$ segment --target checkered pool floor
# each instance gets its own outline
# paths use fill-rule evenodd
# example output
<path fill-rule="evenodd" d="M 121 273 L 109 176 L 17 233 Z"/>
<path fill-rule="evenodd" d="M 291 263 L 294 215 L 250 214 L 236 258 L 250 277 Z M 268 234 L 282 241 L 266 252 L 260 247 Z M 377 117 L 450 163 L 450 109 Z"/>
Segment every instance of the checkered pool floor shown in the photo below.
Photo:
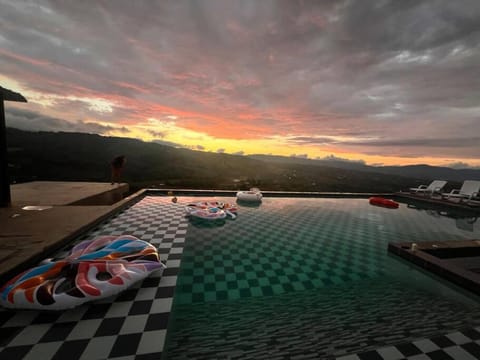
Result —
<path fill-rule="evenodd" d="M 341 360 L 374 359 L 396 360 L 401 359 L 480 359 L 480 335 L 478 325 L 466 326 L 469 316 L 480 320 L 480 308 L 475 308 L 469 313 L 449 306 L 447 302 L 438 304 L 438 319 L 425 319 L 419 324 L 436 336 L 421 337 L 412 332 L 407 338 L 415 337 L 414 341 L 404 343 L 398 340 L 403 334 L 383 320 L 372 336 L 357 328 L 351 343 L 343 343 L 345 334 L 355 326 L 357 315 L 342 311 L 342 306 L 335 307 L 335 289 L 350 283 L 375 283 L 376 278 L 385 274 L 384 262 L 378 261 L 378 244 L 395 233 L 399 241 L 412 240 L 395 219 L 381 218 L 382 208 L 367 215 L 360 212 L 354 220 L 341 210 L 334 217 L 332 211 L 345 205 L 333 201 L 317 215 L 323 220 L 323 228 L 315 230 L 307 222 L 308 203 L 301 211 L 293 211 L 290 220 L 311 231 L 297 231 L 287 222 L 280 224 L 273 222 L 278 215 L 274 211 L 259 219 L 253 209 L 241 209 L 239 216 L 244 220 L 227 220 L 216 225 L 199 223 L 185 219 L 183 205 L 171 203 L 169 197 L 147 196 L 78 240 L 92 239 L 101 235 L 132 235 L 158 246 L 161 259 L 168 267 L 160 278 L 156 273 L 117 296 L 62 312 L 18 311 L 0 310 L 0 359 L 159 359 L 168 355 L 168 359 L 332 359 L 336 357 Z M 238 307 L 238 303 L 251 302 L 253 307 L 265 297 L 272 299 L 270 318 L 280 312 L 285 319 L 274 336 L 263 343 L 260 336 L 248 344 L 234 344 L 235 352 L 225 344 L 256 334 L 250 327 L 255 324 L 257 332 L 263 330 L 260 320 Z M 167 328 L 173 322 L 188 321 L 198 326 L 198 332 L 217 334 L 225 340 L 220 344 L 204 344 L 209 352 L 199 352 L 195 345 L 195 332 L 187 333 L 184 338 L 171 339 L 172 344 L 183 339 L 190 339 L 171 353 L 166 352 Z M 300 311 L 317 307 L 317 311 L 330 315 L 322 328 L 311 317 L 312 331 L 302 329 L 304 336 L 289 333 L 295 324 L 294 313 L 288 314 L 296 308 Z M 221 313 L 245 325 L 238 334 L 225 332 L 216 315 Z M 315 295 L 297 302 L 296 295 L 328 287 L 332 299 L 321 298 Z M 329 242 L 339 242 L 343 229 L 339 224 L 355 227 L 356 231 L 348 241 L 334 247 L 329 247 Z M 432 233 L 444 235 L 442 227 L 424 226 L 412 241 L 419 241 Z M 250 240 L 253 231 L 270 234 L 262 239 L 262 245 Z M 177 319 L 172 319 L 173 294 L 180 313 Z M 336 304 L 358 301 L 352 288 L 352 297 L 341 298 Z M 320 255 L 312 244 L 319 239 L 325 242 Z M 389 296 L 394 307 L 401 295 L 392 290 Z M 374 231 L 377 235 L 376 243 L 365 246 Z M 311 349 L 302 353 L 308 335 Z M 382 339 L 383 346 L 375 347 L 374 337 Z M 402 324 L 402 314 L 398 314 L 393 325 Z M 338 322 L 343 326 L 341 334 L 330 333 L 338 329 Z M 291 242 L 278 241 L 279 237 L 289 238 Z M 420 295 L 418 307 L 423 306 L 424 300 Z M 57 257 L 68 253 L 68 246 Z M 333 343 L 328 339 L 336 337 L 338 341 Z M 290 350 L 297 347 L 294 357 Z M 205 306 L 208 311 L 204 312 L 199 305 Z M 453 328 L 457 331 L 442 331 Z"/>
<path fill-rule="evenodd" d="M 383 264 L 377 260 L 384 251 L 381 247 L 376 245 L 384 239 L 385 235 L 381 233 L 374 243 L 369 242 L 369 228 L 364 225 L 359 234 L 352 234 L 352 239 L 341 239 L 344 234 L 343 228 L 338 226 L 345 219 L 326 213 L 317 216 L 323 219 L 323 227 L 313 223 L 311 213 L 316 210 L 315 205 L 306 205 L 289 211 L 282 207 L 270 209 L 259 217 L 260 210 L 242 208 L 239 221 L 226 221 L 223 227 L 208 228 L 199 226 L 190 226 L 187 240 L 189 244 L 184 252 L 181 273 L 179 278 L 177 303 L 186 304 L 194 302 L 235 300 L 252 296 L 265 296 L 276 295 L 288 292 L 302 291 L 377 277 L 383 274 Z"/>

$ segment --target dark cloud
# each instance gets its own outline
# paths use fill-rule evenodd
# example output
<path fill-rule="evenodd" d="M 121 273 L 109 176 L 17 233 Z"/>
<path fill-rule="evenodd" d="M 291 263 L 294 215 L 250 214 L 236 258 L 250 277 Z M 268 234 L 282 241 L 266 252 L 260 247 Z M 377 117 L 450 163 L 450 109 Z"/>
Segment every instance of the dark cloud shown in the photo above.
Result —
<path fill-rule="evenodd" d="M 376 137 L 350 138 L 339 138 L 295 137 L 289 139 L 290 142 L 298 145 L 321 146 L 328 146 L 343 150 L 348 149 L 352 152 L 369 155 L 386 156 L 393 156 L 416 157 L 424 156 L 435 157 L 448 157 L 455 156 L 461 158 L 477 158 L 480 151 L 480 137 L 475 135 L 468 135 L 468 127 L 457 132 L 464 133 L 466 137 L 458 137 L 456 133 L 449 137 L 442 138 L 422 137 L 407 137 L 403 134 L 394 138 L 390 137 L 380 138 Z"/>
<path fill-rule="evenodd" d="M 151 141 L 151 142 L 155 143 L 172 147 L 179 148 L 188 148 L 190 147 L 181 144 L 169 141 L 167 141 L 159 139 L 156 139 Z"/>
<path fill-rule="evenodd" d="M 2 73 L 39 92 L 82 97 L 101 97 L 122 103 L 111 112 L 99 113 L 97 118 L 110 122 L 128 120 L 132 122 L 155 116 L 171 108 L 190 113 L 177 119 L 175 124 L 212 135 L 244 138 L 276 136 L 291 136 L 294 143 L 315 145 L 321 150 L 326 146 L 351 147 L 364 154 L 380 154 L 379 147 L 394 148 L 391 153 L 408 156 L 430 156 L 430 149 L 446 148 L 440 152 L 477 159 L 480 148 L 473 134 L 480 133 L 478 94 L 480 90 L 480 41 L 480 2 L 476 0 L 424 0 L 254 1 L 227 2 L 222 0 L 141 2 L 123 1 L 92 2 L 38 1 L 29 3 L 0 0 L 0 68 Z M 91 118 L 95 113 L 82 100 L 57 100 L 58 110 L 73 111 L 79 118 Z M 357 137 L 361 140 L 338 140 L 339 136 Z M 213 117 L 228 119 L 228 125 Z"/>
<path fill-rule="evenodd" d="M 480 167 L 478 166 L 471 166 L 470 164 L 463 162 L 455 162 L 447 164 L 444 166 L 456 169 L 480 169 Z"/>
<path fill-rule="evenodd" d="M 403 147 L 420 146 L 428 148 L 445 147 L 452 148 L 465 147 L 467 148 L 479 146 L 480 142 L 480 135 L 475 137 L 465 138 L 459 138 L 431 139 L 427 138 L 411 139 L 391 139 L 385 140 L 363 141 L 350 141 L 342 142 L 342 144 L 351 145 L 363 145 L 384 147 L 389 146 L 398 146 Z"/>
<path fill-rule="evenodd" d="M 5 110 L 6 122 L 6 126 L 17 128 L 24 130 L 47 131 L 83 132 L 87 133 L 108 134 L 113 131 L 120 132 L 126 134 L 130 132 L 126 127 L 114 126 L 108 126 L 92 122 L 79 120 L 72 122 L 47 116 L 26 110 L 14 108 L 9 108 Z"/>
<path fill-rule="evenodd" d="M 459 40 L 463 40 L 480 29 L 478 18 L 480 6 L 476 0 L 464 0 L 453 2 L 447 0 L 435 1 L 422 1 L 410 0 L 394 1 L 372 1 L 368 2 L 356 1 L 345 2 L 345 6 L 342 12 L 344 16 L 340 20 L 345 33 L 351 35 L 346 39 L 346 43 L 350 48 L 353 44 L 356 48 L 393 51 L 400 50 L 425 50 L 438 47 Z"/>
<path fill-rule="evenodd" d="M 217 148 L 217 153 L 225 153 L 225 149 L 223 148 L 219 148 L 218 150 Z"/>
<path fill-rule="evenodd" d="M 338 143 L 339 141 L 334 138 L 320 137 L 319 137 L 298 136 L 294 137 L 290 137 L 289 142 L 299 144 L 321 145 L 324 145 Z"/>
<path fill-rule="evenodd" d="M 233 155 L 237 155 L 241 156 L 244 155 L 244 151 L 238 151 L 231 154 Z"/>
<path fill-rule="evenodd" d="M 147 132 L 152 135 L 152 136 L 162 138 L 166 136 L 165 132 L 152 130 L 148 130 Z"/>
<path fill-rule="evenodd" d="M 331 161 L 339 162 L 337 161 L 352 163 L 366 164 L 364 160 L 353 160 L 340 157 L 339 157 L 332 154 L 324 157 L 319 157 L 315 158 L 318 160 Z M 374 165 L 372 164 L 372 166 L 376 166 Z"/>
<path fill-rule="evenodd" d="M 302 158 L 306 159 L 308 158 L 308 154 L 291 154 L 290 157 L 298 158 Z"/>
<path fill-rule="evenodd" d="M 457 147 L 477 147 L 480 143 L 480 136 L 470 136 L 472 137 L 459 138 L 455 137 L 449 138 L 410 138 L 380 139 L 362 139 L 356 140 L 335 138 L 313 137 L 295 137 L 290 139 L 291 142 L 299 144 L 319 145 L 332 144 L 355 146 L 369 146 L 380 147 L 397 146 L 401 147 L 420 146 L 429 148 L 442 147 L 456 148 Z"/>

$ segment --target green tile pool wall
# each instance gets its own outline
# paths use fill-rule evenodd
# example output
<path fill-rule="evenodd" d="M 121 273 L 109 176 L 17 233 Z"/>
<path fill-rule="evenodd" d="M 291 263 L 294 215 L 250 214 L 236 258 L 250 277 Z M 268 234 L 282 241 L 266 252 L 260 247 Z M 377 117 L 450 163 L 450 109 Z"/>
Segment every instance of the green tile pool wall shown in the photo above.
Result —
<path fill-rule="evenodd" d="M 176 296 L 176 302 L 183 304 L 194 302 L 233 300 L 246 297 L 274 295 L 318 288 L 378 277 L 401 269 L 395 261 L 388 261 L 387 250 L 388 241 L 413 241 L 466 239 L 472 236 L 472 232 L 461 230 L 451 223 L 456 220 L 444 216 L 434 217 L 425 212 L 404 208 L 394 210 L 371 206 L 366 199 L 278 199 L 268 199 L 258 208 L 240 207 L 238 218 L 215 224 L 202 222 L 191 222 L 188 231 Z"/>
<path fill-rule="evenodd" d="M 245 359 L 330 358 L 433 335 L 476 325 L 480 319 L 479 303 L 419 271 L 414 267 L 388 255 L 387 246 L 389 241 L 463 240 L 480 236 L 478 224 L 467 228 L 458 225 L 465 219 L 471 222 L 470 214 L 445 216 L 437 213 L 409 208 L 403 202 L 397 211 L 369 205 L 367 199 L 267 199 L 258 207 L 240 207 L 237 219 L 214 223 L 190 220 L 174 300 L 173 319 L 167 335 L 167 359 Z M 215 198 L 228 203 L 232 198 Z"/>

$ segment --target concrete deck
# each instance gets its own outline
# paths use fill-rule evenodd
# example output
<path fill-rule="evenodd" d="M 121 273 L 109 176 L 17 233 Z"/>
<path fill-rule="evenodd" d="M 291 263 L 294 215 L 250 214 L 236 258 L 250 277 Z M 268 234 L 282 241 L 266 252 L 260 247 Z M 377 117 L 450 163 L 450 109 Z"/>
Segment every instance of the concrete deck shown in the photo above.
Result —
<path fill-rule="evenodd" d="M 121 208 L 128 205 L 138 194 L 123 198 L 129 189 L 127 184 L 94 183 L 66 182 L 34 182 L 23 184 L 13 185 L 11 190 L 12 196 L 12 206 L 8 208 L 0 208 L 0 283 L 2 283 L 15 273 L 40 261 L 49 253 L 54 251 L 96 225 Z M 24 205 L 49 205 L 53 207 L 41 211 L 22 210 Z M 113 202 L 116 198 L 121 201 Z"/>
<path fill-rule="evenodd" d="M 34 205 L 110 205 L 122 199 L 129 189 L 128 184 L 122 183 L 113 185 L 109 183 L 79 182 L 64 182 L 42 181 L 25 183 L 11 185 L 11 192 L 12 204 L 17 206 Z"/>

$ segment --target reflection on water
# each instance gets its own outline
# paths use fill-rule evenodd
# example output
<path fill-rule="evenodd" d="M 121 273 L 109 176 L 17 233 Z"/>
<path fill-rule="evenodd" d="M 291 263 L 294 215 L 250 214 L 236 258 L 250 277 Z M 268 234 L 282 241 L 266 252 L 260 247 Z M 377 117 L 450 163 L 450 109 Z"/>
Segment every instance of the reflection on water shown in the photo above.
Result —
<path fill-rule="evenodd" d="M 262 203 L 260 202 L 245 201 L 237 199 L 236 202 L 239 207 L 257 208 L 259 208 Z"/>
<path fill-rule="evenodd" d="M 211 228 L 222 227 L 226 224 L 226 219 L 221 219 L 209 220 L 198 218 L 199 217 L 190 216 L 189 219 L 190 224 L 198 228 Z"/>
<path fill-rule="evenodd" d="M 442 207 L 434 204 L 425 203 L 416 201 L 411 202 L 407 203 L 407 207 L 413 209 L 423 212 L 431 216 L 439 218 L 440 217 L 446 217 L 454 220 L 455 225 L 458 229 L 471 232 L 475 231 L 476 226 L 479 226 L 477 221 L 479 216 L 479 214 L 472 211 L 461 209 L 454 209 Z"/>

